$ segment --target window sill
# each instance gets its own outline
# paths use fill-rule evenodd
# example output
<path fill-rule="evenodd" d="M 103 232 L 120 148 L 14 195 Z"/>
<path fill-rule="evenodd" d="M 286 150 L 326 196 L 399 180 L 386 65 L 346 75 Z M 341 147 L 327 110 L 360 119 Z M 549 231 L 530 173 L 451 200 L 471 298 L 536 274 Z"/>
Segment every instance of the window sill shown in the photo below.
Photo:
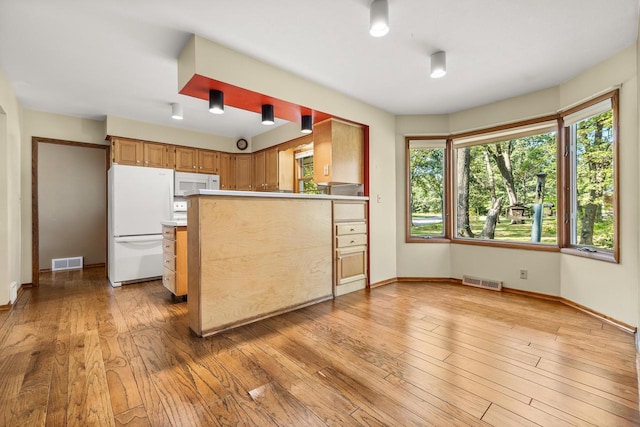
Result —
<path fill-rule="evenodd" d="M 513 242 L 477 239 L 452 238 L 452 243 L 456 244 L 471 245 L 492 247 L 514 249 L 548 252 L 558 252 L 561 250 L 558 246 L 550 244 L 540 244 L 520 242 Z"/>
<path fill-rule="evenodd" d="M 619 260 L 616 259 L 614 253 L 604 252 L 588 252 L 582 251 L 576 248 L 562 248 L 561 253 L 570 255 L 602 261 L 612 263 L 619 264 Z"/>
<path fill-rule="evenodd" d="M 441 236 L 437 236 L 431 237 L 427 236 L 423 237 L 412 236 L 407 238 L 406 239 L 406 243 L 451 243 L 451 240 L 447 238 Z"/>

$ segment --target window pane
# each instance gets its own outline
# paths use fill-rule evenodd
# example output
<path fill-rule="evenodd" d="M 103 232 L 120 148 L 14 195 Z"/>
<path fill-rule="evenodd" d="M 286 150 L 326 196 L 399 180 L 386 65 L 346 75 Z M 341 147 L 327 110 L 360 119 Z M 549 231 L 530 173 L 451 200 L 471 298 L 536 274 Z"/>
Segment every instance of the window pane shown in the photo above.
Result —
<path fill-rule="evenodd" d="M 614 166 L 613 161 L 614 151 L 613 118 L 612 109 L 605 112 L 578 122 L 570 127 L 572 156 L 572 210 L 571 215 L 572 221 L 572 244 L 607 250 L 612 250 L 614 246 Z"/>
<path fill-rule="evenodd" d="M 556 182 L 557 170 L 556 131 L 541 134 L 455 149 L 457 174 L 456 179 L 457 190 L 456 207 L 456 235 L 459 237 L 519 242 L 553 244 L 557 242 L 556 222 L 557 193 Z"/>
<path fill-rule="evenodd" d="M 409 175 L 410 195 L 410 219 L 411 223 L 410 235 L 414 237 L 444 236 L 443 218 L 444 196 L 444 148 L 413 148 L 409 150 L 410 164 Z"/>

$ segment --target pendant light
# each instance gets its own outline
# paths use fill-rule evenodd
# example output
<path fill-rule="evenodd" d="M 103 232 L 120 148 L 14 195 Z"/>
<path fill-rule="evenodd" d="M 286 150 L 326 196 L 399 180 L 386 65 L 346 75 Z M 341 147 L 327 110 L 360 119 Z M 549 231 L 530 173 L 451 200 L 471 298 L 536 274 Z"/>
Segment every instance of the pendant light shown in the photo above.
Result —
<path fill-rule="evenodd" d="M 313 129 L 313 125 L 312 116 L 310 115 L 303 115 L 301 118 L 301 133 L 306 134 L 312 133 Z"/>
<path fill-rule="evenodd" d="M 262 107 L 262 124 L 265 125 L 272 125 L 275 123 L 274 120 L 274 106 L 269 104 L 263 104 Z"/>
<path fill-rule="evenodd" d="M 446 75 L 446 55 L 444 51 L 440 51 L 431 55 L 431 71 L 430 76 L 433 78 L 440 78 Z"/>
<path fill-rule="evenodd" d="M 224 95 L 222 91 L 212 89 L 209 92 L 209 111 L 214 114 L 224 114 Z"/>
<path fill-rule="evenodd" d="M 183 120 L 183 109 L 180 103 L 171 103 L 172 112 L 171 117 L 172 119 L 179 120 Z"/>
<path fill-rule="evenodd" d="M 387 0 L 373 0 L 370 6 L 370 35 L 374 37 L 381 37 L 385 35 L 389 32 L 388 1 Z"/>

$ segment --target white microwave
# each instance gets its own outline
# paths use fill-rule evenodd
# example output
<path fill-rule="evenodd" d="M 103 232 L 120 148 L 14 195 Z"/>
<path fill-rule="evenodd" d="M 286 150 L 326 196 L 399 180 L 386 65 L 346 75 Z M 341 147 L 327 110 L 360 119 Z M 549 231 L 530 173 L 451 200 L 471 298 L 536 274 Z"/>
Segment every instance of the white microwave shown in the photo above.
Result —
<path fill-rule="evenodd" d="M 219 175 L 193 173 L 177 172 L 175 173 L 174 192 L 174 196 L 184 196 L 188 193 L 200 190 L 220 190 L 220 179 Z"/>

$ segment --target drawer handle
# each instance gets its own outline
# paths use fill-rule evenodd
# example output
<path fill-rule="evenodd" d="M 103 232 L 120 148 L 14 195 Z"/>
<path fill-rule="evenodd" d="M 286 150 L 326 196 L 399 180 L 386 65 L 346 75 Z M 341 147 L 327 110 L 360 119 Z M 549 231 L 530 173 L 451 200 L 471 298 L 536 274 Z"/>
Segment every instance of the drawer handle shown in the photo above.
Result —
<path fill-rule="evenodd" d="M 355 240 L 351 240 L 350 243 L 355 243 Z"/>
<path fill-rule="evenodd" d="M 165 245 L 165 248 L 170 248 L 170 245 Z"/>
<path fill-rule="evenodd" d="M 350 231 L 355 231 L 355 229 L 354 228 L 350 228 Z"/>
<path fill-rule="evenodd" d="M 168 260 L 163 261 L 166 263 L 167 263 L 171 262 Z"/>

